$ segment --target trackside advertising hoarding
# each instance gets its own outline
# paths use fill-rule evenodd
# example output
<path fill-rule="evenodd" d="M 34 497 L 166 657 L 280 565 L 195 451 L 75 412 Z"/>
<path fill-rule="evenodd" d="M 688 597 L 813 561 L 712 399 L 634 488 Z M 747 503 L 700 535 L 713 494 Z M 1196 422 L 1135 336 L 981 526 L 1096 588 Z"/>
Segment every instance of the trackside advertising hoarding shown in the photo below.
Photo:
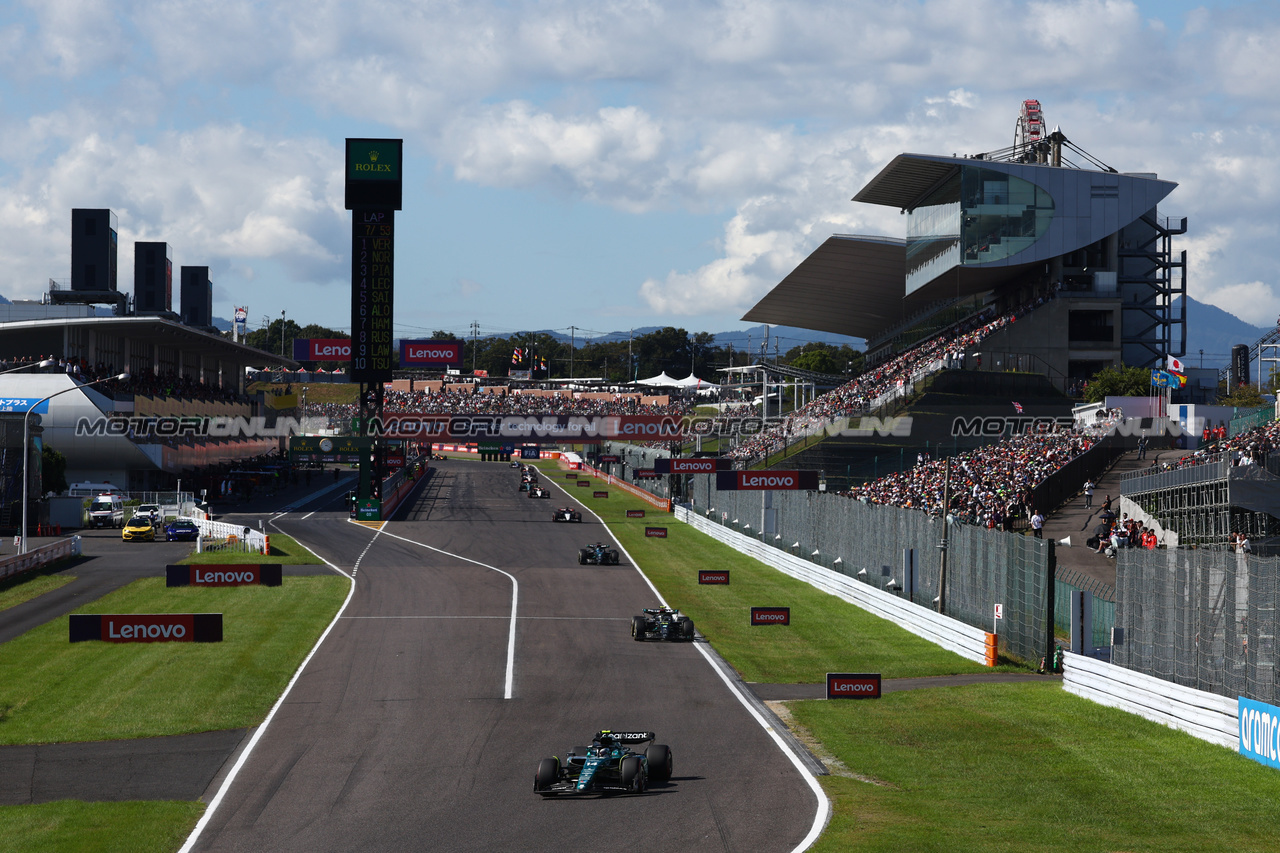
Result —
<path fill-rule="evenodd" d="M 816 490 L 819 486 L 819 473 L 815 471 L 782 471 L 765 470 L 761 471 L 727 471 L 717 472 L 717 491 L 744 490 Z"/>
<path fill-rule="evenodd" d="M 293 360 L 298 361 L 349 361 L 351 357 L 351 339 L 293 339 Z"/>
<path fill-rule="evenodd" d="M 750 622 L 751 626 L 764 625 L 790 625 L 790 607 L 752 607 L 750 613 Z"/>
<path fill-rule="evenodd" d="M 664 458 L 655 458 L 653 470 L 658 474 L 707 474 L 729 470 L 731 462 L 727 459 L 714 457 L 700 458 Z"/>
<path fill-rule="evenodd" d="M 645 526 L 645 537 L 650 538 L 668 538 L 668 529 L 665 527 Z"/>
<path fill-rule="evenodd" d="M 186 586 L 236 586 L 249 585 L 282 586 L 282 568 L 281 564 L 227 564 L 223 565 L 166 565 L 166 587 Z"/>
<path fill-rule="evenodd" d="M 152 642 L 221 642 L 223 638 L 222 613 L 204 614 L 118 614 L 114 615 L 74 614 L 70 616 L 70 643 L 96 640 L 121 643 Z"/>
<path fill-rule="evenodd" d="M 645 510 L 626 510 L 626 518 L 645 518 Z"/>
<path fill-rule="evenodd" d="M 827 699 L 853 699 L 880 698 L 882 694 L 881 673 L 827 673 Z"/>
<path fill-rule="evenodd" d="M 1269 704 L 1238 697 L 1239 753 L 1258 762 L 1273 768 L 1280 768 L 1280 708 Z"/>
<path fill-rule="evenodd" d="M 423 367 L 456 367 L 462 365 L 463 355 L 463 344 L 459 341 L 425 340 L 402 340 L 400 346 L 400 367 L 414 366 Z"/>
<path fill-rule="evenodd" d="M 706 585 L 730 585 L 730 570 L 698 570 L 698 583 Z"/>

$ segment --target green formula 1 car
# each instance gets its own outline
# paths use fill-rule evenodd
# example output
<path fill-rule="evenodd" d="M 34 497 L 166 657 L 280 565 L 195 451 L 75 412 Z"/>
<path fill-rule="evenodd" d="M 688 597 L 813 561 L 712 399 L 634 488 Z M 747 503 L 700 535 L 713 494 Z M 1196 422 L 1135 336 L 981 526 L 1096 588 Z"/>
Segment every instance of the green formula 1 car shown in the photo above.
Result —
<path fill-rule="evenodd" d="M 670 780 L 673 768 L 671 751 L 668 746 L 653 743 L 657 736 L 652 732 L 618 732 L 603 730 L 595 734 L 591 747 L 573 747 L 563 761 L 558 757 L 541 759 L 535 775 L 534 791 L 545 797 L 551 796 L 596 793 L 641 793 L 652 784 L 663 784 Z M 630 747 L 649 744 L 642 754 Z"/>

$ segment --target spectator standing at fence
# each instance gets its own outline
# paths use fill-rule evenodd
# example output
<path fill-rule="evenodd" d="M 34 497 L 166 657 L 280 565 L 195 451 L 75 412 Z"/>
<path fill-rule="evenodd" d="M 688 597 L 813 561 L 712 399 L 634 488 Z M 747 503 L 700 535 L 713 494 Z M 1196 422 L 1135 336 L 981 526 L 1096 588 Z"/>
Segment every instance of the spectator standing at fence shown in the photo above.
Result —
<path fill-rule="evenodd" d="M 1138 457 L 1139 460 L 1145 459 L 1148 441 L 1146 436 L 1142 435 L 1137 443 Z"/>
<path fill-rule="evenodd" d="M 1091 480 L 1087 480 L 1084 486 L 1084 492 L 1086 501 L 1085 506 L 1087 508 L 1091 508 L 1093 504 L 1093 497 L 1095 485 Z"/>
<path fill-rule="evenodd" d="M 1034 510 L 1032 515 L 1030 521 L 1034 537 L 1038 539 L 1043 539 L 1043 534 L 1044 516 L 1038 510 Z"/>
<path fill-rule="evenodd" d="M 1104 513 L 1111 511 L 1112 503 L 1111 495 L 1107 495 L 1104 500 L 1102 507 Z M 1114 518 L 1114 514 L 1112 517 Z"/>

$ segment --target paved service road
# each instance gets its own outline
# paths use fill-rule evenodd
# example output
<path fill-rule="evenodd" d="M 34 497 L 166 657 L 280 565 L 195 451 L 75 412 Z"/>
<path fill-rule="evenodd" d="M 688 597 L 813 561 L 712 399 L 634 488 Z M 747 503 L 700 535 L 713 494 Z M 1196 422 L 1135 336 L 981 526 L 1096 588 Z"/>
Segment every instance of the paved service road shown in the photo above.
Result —
<path fill-rule="evenodd" d="M 608 535 L 598 523 L 554 524 L 549 517 L 564 495 L 536 501 L 517 491 L 518 473 L 504 465 L 451 459 L 438 465 L 412 506 L 380 533 L 349 522 L 339 505 L 301 506 L 274 524 L 356 577 L 356 592 L 338 623 L 309 663 L 213 813 L 195 846 L 201 850 L 492 850 L 781 851 L 794 849 L 810 830 L 819 805 L 806 781 L 692 645 L 632 642 L 629 619 L 657 599 L 633 567 L 578 567 L 577 548 Z M 674 751 L 674 778 L 643 796 L 544 799 L 531 792 L 537 760 L 587 743 L 598 728 L 655 731 Z M 518 582 L 518 604 L 509 699 L 508 663 L 513 581 Z"/>

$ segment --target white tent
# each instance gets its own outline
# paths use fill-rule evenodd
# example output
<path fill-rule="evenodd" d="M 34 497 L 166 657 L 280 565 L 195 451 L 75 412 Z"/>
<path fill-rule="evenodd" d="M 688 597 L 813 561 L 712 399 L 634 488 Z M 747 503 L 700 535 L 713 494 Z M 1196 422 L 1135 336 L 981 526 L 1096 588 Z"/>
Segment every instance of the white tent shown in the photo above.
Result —
<path fill-rule="evenodd" d="M 675 384 L 680 387 L 693 388 L 699 391 L 707 390 L 710 391 L 718 390 L 719 386 L 712 382 L 700 379 L 691 373 L 688 377 L 676 381 Z"/>
<path fill-rule="evenodd" d="M 638 380 L 635 384 L 657 387 L 680 387 L 681 383 L 668 375 L 664 371 L 657 376 L 642 380 Z"/>

